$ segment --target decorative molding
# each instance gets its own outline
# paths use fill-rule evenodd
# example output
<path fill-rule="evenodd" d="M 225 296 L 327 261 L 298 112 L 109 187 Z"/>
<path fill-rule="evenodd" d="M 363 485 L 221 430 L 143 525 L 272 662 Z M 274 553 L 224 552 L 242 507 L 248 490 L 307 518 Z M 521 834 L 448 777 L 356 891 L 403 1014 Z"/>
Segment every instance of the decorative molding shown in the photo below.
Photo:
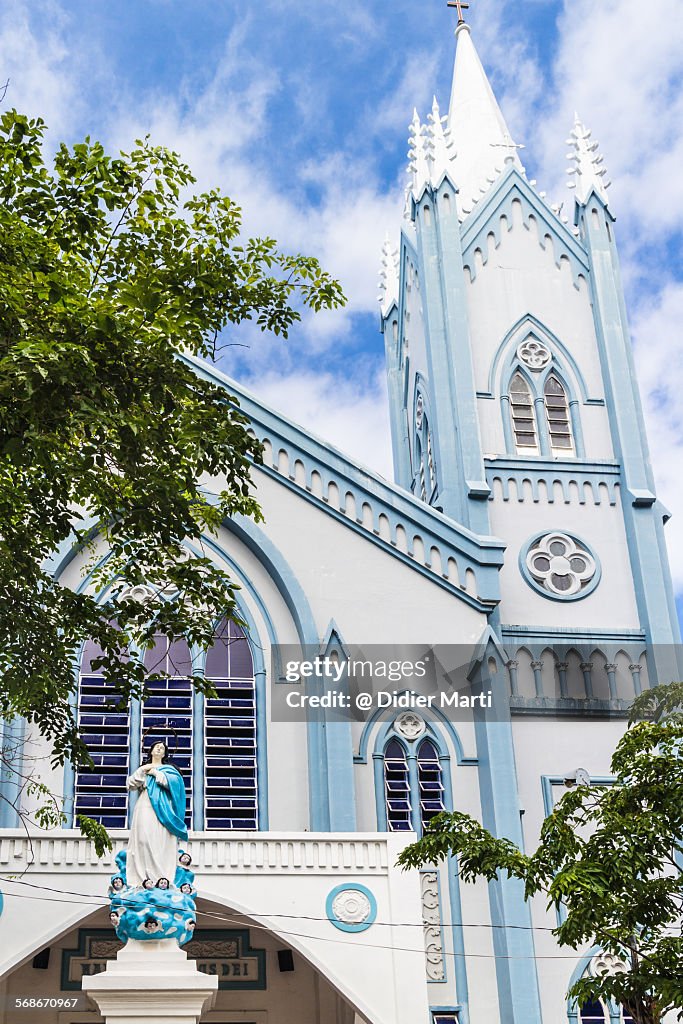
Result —
<path fill-rule="evenodd" d="M 503 502 L 512 501 L 554 504 L 560 502 L 569 505 L 602 505 L 606 499 L 611 506 L 617 506 L 620 486 L 620 468 L 617 462 L 600 463 L 569 459 L 562 462 L 540 458 L 524 457 L 485 458 L 486 479 L 491 489 L 490 500 L 500 500 L 496 492 L 498 483 Z"/>
<path fill-rule="evenodd" d="M 537 372 L 542 370 L 549 366 L 552 361 L 552 355 L 547 346 L 532 335 L 530 335 L 527 339 L 519 344 L 517 348 L 517 356 L 522 363 L 533 372 Z"/>
<path fill-rule="evenodd" d="M 601 566 L 597 556 L 586 542 L 572 534 L 545 531 L 529 538 L 520 550 L 519 561 L 520 573 L 532 589 L 549 599 L 560 601 L 571 601 L 583 599 L 598 586 L 601 576 Z"/>
<path fill-rule="evenodd" d="M 503 562 L 505 545 L 498 538 L 477 535 L 364 467 L 359 467 L 337 450 L 312 437 L 302 429 L 266 407 L 215 368 L 194 357 L 182 356 L 199 375 L 237 396 L 242 412 L 250 419 L 252 431 L 264 445 L 264 462 L 256 468 L 279 482 L 384 550 L 415 569 L 484 614 L 500 601 L 498 571 Z"/>
<path fill-rule="evenodd" d="M 377 904 L 373 893 L 365 886 L 358 884 L 342 884 L 332 889 L 328 895 L 326 902 L 326 912 L 328 919 L 332 925 L 342 931 L 358 933 L 367 930 L 375 921 L 377 914 Z"/>
<path fill-rule="evenodd" d="M 601 951 L 593 957 L 588 966 L 588 973 L 594 977 L 599 978 L 607 975 L 612 976 L 627 973 L 629 969 L 626 962 L 612 953 Z"/>
<path fill-rule="evenodd" d="M 439 878 L 436 870 L 420 871 L 420 877 L 422 904 L 422 916 L 424 932 L 426 978 L 428 982 L 442 982 L 446 980 L 444 948 L 443 947 L 443 932 L 441 916 Z"/>
<path fill-rule="evenodd" d="M 424 734 L 426 730 L 426 723 L 422 717 L 411 711 L 406 711 L 401 714 L 395 719 L 394 728 L 406 739 L 412 742 Z"/>
<path fill-rule="evenodd" d="M 120 604 L 129 601 L 134 601 L 144 605 L 158 596 L 158 592 L 153 589 L 150 585 L 142 584 L 125 587 L 116 594 L 116 599 Z"/>
<path fill-rule="evenodd" d="M 571 268 L 574 286 L 578 289 L 580 277 L 587 283 L 590 274 L 588 256 L 581 244 L 514 166 L 502 177 L 497 185 L 479 204 L 463 223 L 462 244 L 464 269 L 469 271 L 471 282 L 476 279 L 477 252 L 484 266 L 488 262 L 491 244 L 499 246 L 505 230 L 510 231 L 513 227 L 513 203 L 518 202 L 521 207 L 523 223 L 526 230 L 536 227 L 539 245 L 544 249 L 550 241 L 556 265 L 560 268 L 564 259 Z"/>
<path fill-rule="evenodd" d="M 511 695 L 509 699 L 511 715 L 552 716 L 565 716 L 587 718 L 628 718 L 632 701 L 621 699 L 571 698 L 538 696 L 534 697 L 525 697 L 517 695 Z"/>
<path fill-rule="evenodd" d="M 193 833 L 187 846 L 196 874 L 222 875 L 227 872 L 249 875 L 300 875 L 309 874 L 386 876 L 390 870 L 387 837 L 365 834 L 357 840 L 332 834 L 316 838 L 308 834 L 270 834 L 266 837 L 258 833 L 232 833 L 228 840 L 213 832 Z M 42 834 L 29 837 L 20 829 L 0 831 L 0 869 L 3 874 L 19 874 L 31 863 L 32 873 L 70 873 L 82 871 L 110 875 L 115 868 L 115 854 L 126 848 L 128 830 L 112 830 L 113 850 L 99 858 L 90 842 L 83 838 L 78 830 L 60 830 L 48 836 Z"/>

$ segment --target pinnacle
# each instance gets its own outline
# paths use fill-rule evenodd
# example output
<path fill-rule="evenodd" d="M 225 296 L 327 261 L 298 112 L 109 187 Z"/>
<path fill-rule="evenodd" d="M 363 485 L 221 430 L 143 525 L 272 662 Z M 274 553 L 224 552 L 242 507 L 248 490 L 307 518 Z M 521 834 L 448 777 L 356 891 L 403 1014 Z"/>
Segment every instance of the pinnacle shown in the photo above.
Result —
<path fill-rule="evenodd" d="M 443 177 L 450 170 L 455 153 L 450 131 L 447 125 L 448 118 L 441 115 L 438 100 L 434 97 L 432 107 L 426 124 L 422 124 L 416 110 L 410 128 L 409 170 L 410 182 L 410 190 L 416 196 L 426 184 L 438 185 Z"/>
<path fill-rule="evenodd" d="M 566 170 L 571 179 L 567 184 L 569 188 L 575 189 L 578 203 L 584 203 L 593 189 L 606 205 L 608 201 L 607 190 L 612 182 L 605 180 L 607 172 L 603 165 L 604 157 L 600 154 L 598 141 L 592 140 L 592 132 L 584 126 L 576 113 L 575 122 L 567 143 L 573 149 L 567 155 L 567 159 L 573 162 Z"/>
<path fill-rule="evenodd" d="M 398 301 L 399 287 L 399 251 L 397 247 L 393 246 L 387 235 L 382 247 L 382 257 L 379 281 L 379 293 L 378 298 L 382 315 L 386 316 L 393 303 Z"/>

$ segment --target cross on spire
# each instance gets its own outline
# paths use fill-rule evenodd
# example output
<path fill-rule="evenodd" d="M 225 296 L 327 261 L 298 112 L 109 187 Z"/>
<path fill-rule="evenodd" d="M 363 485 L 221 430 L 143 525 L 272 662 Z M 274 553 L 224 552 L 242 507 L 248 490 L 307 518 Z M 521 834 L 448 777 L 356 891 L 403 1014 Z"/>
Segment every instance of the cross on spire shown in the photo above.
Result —
<path fill-rule="evenodd" d="M 469 9 L 469 3 L 462 0 L 447 0 L 447 6 L 457 10 L 458 18 L 458 24 L 462 24 L 465 23 L 465 19 L 463 15 L 463 11 Z"/>

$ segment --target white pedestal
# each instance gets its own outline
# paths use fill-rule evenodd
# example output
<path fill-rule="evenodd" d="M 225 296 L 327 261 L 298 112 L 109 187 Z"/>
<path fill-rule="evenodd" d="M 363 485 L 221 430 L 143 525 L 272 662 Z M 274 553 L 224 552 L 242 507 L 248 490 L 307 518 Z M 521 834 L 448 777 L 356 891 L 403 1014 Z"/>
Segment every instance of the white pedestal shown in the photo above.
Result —
<path fill-rule="evenodd" d="M 173 939 L 146 942 L 129 940 L 119 952 L 115 961 L 111 961 L 104 972 L 83 978 L 82 987 L 96 1004 L 107 1024 L 198 1024 L 201 1015 L 214 1005 L 219 979 L 201 973 Z"/>

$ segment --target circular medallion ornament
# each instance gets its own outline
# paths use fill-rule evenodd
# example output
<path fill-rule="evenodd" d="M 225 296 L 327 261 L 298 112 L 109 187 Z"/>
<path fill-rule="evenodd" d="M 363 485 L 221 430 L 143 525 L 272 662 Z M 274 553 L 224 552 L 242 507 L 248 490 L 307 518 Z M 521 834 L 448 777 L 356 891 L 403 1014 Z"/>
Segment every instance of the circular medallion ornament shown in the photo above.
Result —
<path fill-rule="evenodd" d="M 152 600 L 156 595 L 155 590 L 151 587 L 143 584 L 140 584 L 127 587 L 120 591 L 116 599 L 121 603 L 129 601 L 134 601 L 141 604 L 145 604 Z"/>
<path fill-rule="evenodd" d="M 407 711 L 399 715 L 395 721 L 395 728 L 405 739 L 412 741 L 416 739 L 424 733 L 426 729 L 426 724 L 420 716 L 411 711 Z"/>
<path fill-rule="evenodd" d="M 600 567 L 597 557 L 584 542 L 569 534 L 556 532 L 537 535 L 528 542 L 520 553 L 520 569 L 527 582 L 546 596 L 561 600 L 574 600 L 584 597 L 596 587 L 600 578 Z"/>
<path fill-rule="evenodd" d="M 533 371 L 540 371 L 549 365 L 552 359 L 551 353 L 545 345 L 534 337 L 530 337 L 519 345 L 517 351 L 518 357 L 523 364 Z"/>
<path fill-rule="evenodd" d="M 369 928 L 373 923 L 376 917 L 377 907 L 375 897 L 369 889 L 359 884 L 340 885 L 333 889 L 327 897 L 326 906 L 327 917 L 334 926 L 340 930 L 350 932 L 360 932 Z"/>

